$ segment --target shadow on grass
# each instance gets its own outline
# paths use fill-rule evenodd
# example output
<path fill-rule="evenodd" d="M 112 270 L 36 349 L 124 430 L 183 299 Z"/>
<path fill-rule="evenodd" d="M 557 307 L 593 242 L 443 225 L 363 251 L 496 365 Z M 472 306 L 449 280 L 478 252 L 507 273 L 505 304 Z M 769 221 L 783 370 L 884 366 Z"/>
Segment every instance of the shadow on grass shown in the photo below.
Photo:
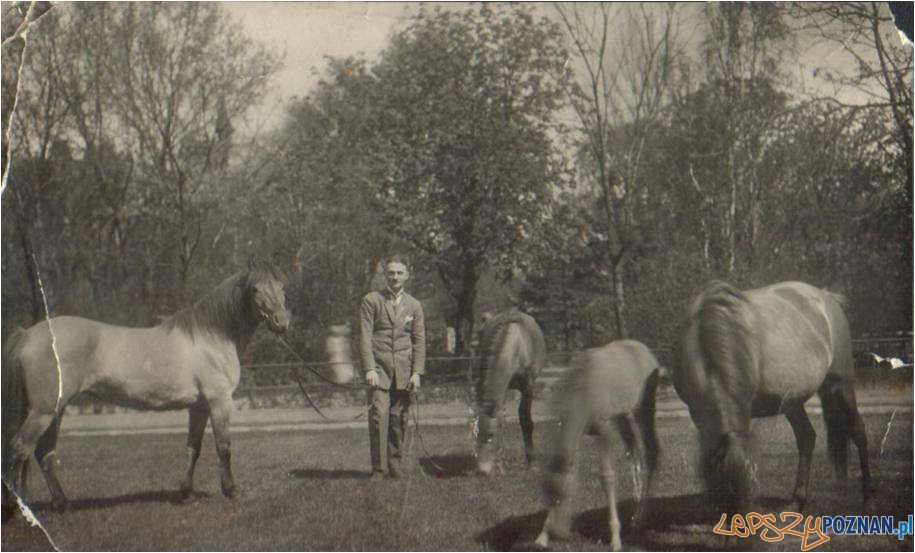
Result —
<path fill-rule="evenodd" d="M 468 454 L 450 454 L 441 456 L 421 457 L 417 460 L 422 470 L 426 475 L 440 479 L 470 476 L 474 475 L 476 467 L 474 458 Z"/>
<path fill-rule="evenodd" d="M 305 468 L 303 469 L 295 469 L 288 472 L 289 476 L 300 479 L 320 479 L 333 480 L 356 479 L 367 479 L 371 476 L 369 472 L 347 469 L 333 469 Z"/>
<path fill-rule="evenodd" d="M 82 498 L 69 500 L 66 507 L 66 511 L 76 511 L 108 508 L 141 503 L 168 503 L 176 506 L 180 505 L 193 504 L 196 500 L 212 498 L 211 494 L 199 491 L 194 491 L 189 499 L 185 499 L 180 490 L 158 490 L 133 493 L 119 496 L 98 498 Z M 35 502 L 33 507 L 38 510 L 46 512 L 57 512 L 49 501 Z"/>
<path fill-rule="evenodd" d="M 546 516 L 545 510 L 530 514 L 510 517 L 478 534 L 476 538 L 484 550 L 500 551 L 525 550 L 535 550 L 533 542 L 541 528 Z"/>
<path fill-rule="evenodd" d="M 622 528 L 622 538 L 626 546 L 649 550 L 671 550 L 671 543 L 658 540 L 663 532 L 669 532 L 676 527 L 685 527 L 693 525 L 709 525 L 709 535 L 717 518 L 706 497 L 700 493 L 682 496 L 649 498 L 641 529 L 633 529 L 631 518 L 636 504 L 630 499 L 620 502 L 618 507 Z M 477 541 L 485 548 L 498 551 L 534 550 L 534 540 L 542 528 L 546 515 L 545 510 L 525 515 L 510 517 L 477 535 Z M 608 543 L 607 508 L 596 508 L 579 513 L 573 517 L 571 539 L 579 538 L 592 542 Z M 675 548 L 685 550 L 706 550 L 709 546 L 706 540 L 693 543 L 683 541 L 676 543 Z"/>

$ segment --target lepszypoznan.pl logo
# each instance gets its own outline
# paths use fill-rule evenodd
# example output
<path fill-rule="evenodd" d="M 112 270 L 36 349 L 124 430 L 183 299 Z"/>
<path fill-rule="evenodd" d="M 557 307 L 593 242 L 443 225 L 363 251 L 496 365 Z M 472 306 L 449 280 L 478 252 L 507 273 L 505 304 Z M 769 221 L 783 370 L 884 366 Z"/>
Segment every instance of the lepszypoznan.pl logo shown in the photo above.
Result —
<path fill-rule="evenodd" d="M 762 514 L 751 512 L 745 516 L 734 515 L 730 529 L 724 529 L 728 517 L 724 513 L 714 529 L 714 533 L 727 536 L 735 536 L 744 538 L 759 532 L 761 539 L 767 542 L 779 542 L 787 536 L 801 537 L 801 551 L 808 551 L 829 541 L 829 534 L 838 535 L 896 535 L 900 541 L 907 535 L 913 535 L 913 515 L 897 523 L 892 516 L 825 516 L 819 517 L 807 516 L 805 521 L 803 514 L 792 512 L 783 512 L 777 517 L 773 514 Z M 779 528 L 779 518 L 782 524 Z"/>

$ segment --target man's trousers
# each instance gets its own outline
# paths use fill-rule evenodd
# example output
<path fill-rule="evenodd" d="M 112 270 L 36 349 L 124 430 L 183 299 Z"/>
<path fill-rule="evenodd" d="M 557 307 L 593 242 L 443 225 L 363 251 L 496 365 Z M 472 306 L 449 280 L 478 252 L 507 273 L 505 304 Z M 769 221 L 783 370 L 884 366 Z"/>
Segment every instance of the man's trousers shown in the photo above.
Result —
<path fill-rule="evenodd" d="M 409 413 L 411 397 L 409 390 L 398 390 L 393 386 L 388 390 L 373 387 L 369 392 L 369 399 L 370 403 L 368 417 L 370 440 L 371 462 L 373 472 L 386 472 L 390 469 L 394 475 L 401 469 L 400 462 L 402 458 L 404 441 L 409 421 Z"/>

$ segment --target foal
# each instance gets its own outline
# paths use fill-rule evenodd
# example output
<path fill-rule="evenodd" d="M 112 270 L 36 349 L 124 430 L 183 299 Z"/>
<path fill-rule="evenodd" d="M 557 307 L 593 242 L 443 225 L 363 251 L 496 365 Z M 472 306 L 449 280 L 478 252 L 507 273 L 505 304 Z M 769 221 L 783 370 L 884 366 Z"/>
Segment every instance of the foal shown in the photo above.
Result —
<path fill-rule="evenodd" d="M 613 551 L 621 551 L 620 526 L 617 509 L 616 487 L 611 448 L 612 428 L 616 427 L 635 463 L 637 501 L 636 522 L 640 519 L 642 501 L 648 496 L 651 480 L 657 466 L 658 446 L 654 425 L 655 395 L 660 370 L 658 362 L 646 346 L 634 340 L 620 340 L 576 355 L 556 392 L 554 407 L 559 415 L 560 423 L 545 478 L 545 487 L 550 509 L 536 544 L 547 548 L 550 536 L 559 538 L 568 536 L 571 518 L 571 505 L 574 489 L 577 451 L 581 436 L 585 433 L 595 435 L 601 450 L 602 483 L 607 497 L 609 532 Z"/>

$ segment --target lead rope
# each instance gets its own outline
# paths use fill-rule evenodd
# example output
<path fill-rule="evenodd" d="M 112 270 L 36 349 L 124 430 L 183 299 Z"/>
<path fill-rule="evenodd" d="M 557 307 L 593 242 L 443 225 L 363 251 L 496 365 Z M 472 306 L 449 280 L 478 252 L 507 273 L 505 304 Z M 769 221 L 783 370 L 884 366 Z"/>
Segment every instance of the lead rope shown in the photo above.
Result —
<path fill-rule="evenodd" d="M 317 405 L 312 399 L 308 393 L 301 379 L 299 371 L 299 367 L 295 367 L 293 371 L 294 378 L 300 390 L 303 394 L 311 408 L 315 410 L 323 419 L 329 422 L 352 422 L 358 420 L 365 414 L 365 409 L 350 419 L 333 419 L 327 416 Z M 323 380 L 335 386 L 351 390 L 357 390 L 362 388 L 358 386 L 353 386 L 337 383 L 329 379 L 315 370 L 305 362 L 304 358 L 290 345 L 284 337 L 278 336 L 281 343 L 294 355 L 302 362 L 304 367 Z"/>
<path fill-rule="evenodd" d="M 503 475 L 506 473 L 503 463 L 504 451 L 505 448 L 504 435 L 506 424 L 505 408 L 504 404 L 499 416 L 499 442 L 494 465 L 499 469 L 500 474 Z"/>
<path fill-rule="evenodd" d="M 420 430 L 419 417 L 419 408 L 418 393 L 414 391 L 411 394 L 411 407 L 410 409 L 414 423 L 414 430 L 416 435 L 419 439 L 421 447 L 429 462 L 437 471 L 437 476 L 442 477 L 445 471 L 444 468 L 437 464 L 428 450 L 425 444 Z M 412 455 L 413 438 L 411 434 L 411 441 L 410 446 Z"/>

